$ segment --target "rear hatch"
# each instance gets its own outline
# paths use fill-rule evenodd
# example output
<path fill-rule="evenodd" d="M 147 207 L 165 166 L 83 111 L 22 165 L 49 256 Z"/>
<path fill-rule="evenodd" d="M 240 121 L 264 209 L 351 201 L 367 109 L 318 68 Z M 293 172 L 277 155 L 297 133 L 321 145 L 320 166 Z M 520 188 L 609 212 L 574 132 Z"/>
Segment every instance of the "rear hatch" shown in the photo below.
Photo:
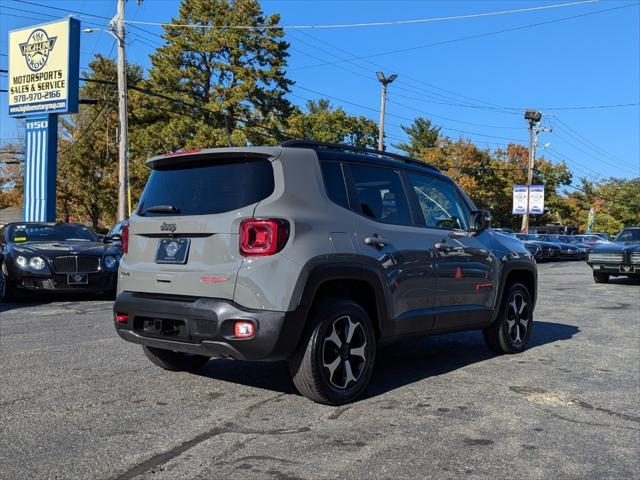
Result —
<path fill-rule="evenodd" d="M 216 298 L 233 299 L 237 274 L 244 258 L 239 254 L 239 226 L 243 219 L 252 217 L 257 203 L 274 192 L 274 174 L 269 155 L 262 153 L 199 152 L 149 161 L 152 170 L 136 212 L 131 218 L 128 251 L 124 259 L 123 272 L 128 271 L 130 275 L 121 276 L 122 290 Z"/>

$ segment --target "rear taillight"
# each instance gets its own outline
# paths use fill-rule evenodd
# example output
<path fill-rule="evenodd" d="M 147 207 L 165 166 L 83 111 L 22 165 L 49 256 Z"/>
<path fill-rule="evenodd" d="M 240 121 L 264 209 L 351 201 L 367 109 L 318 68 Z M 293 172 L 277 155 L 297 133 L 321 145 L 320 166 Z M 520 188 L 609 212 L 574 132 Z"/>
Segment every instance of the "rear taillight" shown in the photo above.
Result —
<path fill-rule="evenodd" d="M 275 254 L 283 249 L 288 239 L 289 233 L 289 224 L 286 220 L 278 219 L 256 220 L 258 219 L 249 219 L 243 221 L 240 225 L 240 254 L 244 256 L 266 256 Z"/>
<path fill-rule="evenodd" d="M 129 236 L 129 225 L 125 223 L 122 227 L 121 234 L 121 246 L 120 244 L 121 252 L 124 254 L 128 252 Z"/>
<path fill-rule="evenodd" d="M 116 323 L 122 324 L 126 324 L 128 321 L 128 314 L 119 312 L 115 314 L 115 319 Z"/>

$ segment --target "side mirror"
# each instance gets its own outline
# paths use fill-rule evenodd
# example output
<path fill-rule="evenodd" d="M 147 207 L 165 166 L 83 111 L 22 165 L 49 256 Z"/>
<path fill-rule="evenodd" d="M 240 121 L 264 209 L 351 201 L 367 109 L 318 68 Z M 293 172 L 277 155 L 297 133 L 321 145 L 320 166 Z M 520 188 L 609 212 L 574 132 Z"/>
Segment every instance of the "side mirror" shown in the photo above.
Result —
<path fill-rule="evenodd" d="M 485 230 L 490 227 L 492 218 L 490 212 L 485 210 L 479 211 L 472 211 L 470 219 L 470 231 L 475 233 L 479 233 Z"/>

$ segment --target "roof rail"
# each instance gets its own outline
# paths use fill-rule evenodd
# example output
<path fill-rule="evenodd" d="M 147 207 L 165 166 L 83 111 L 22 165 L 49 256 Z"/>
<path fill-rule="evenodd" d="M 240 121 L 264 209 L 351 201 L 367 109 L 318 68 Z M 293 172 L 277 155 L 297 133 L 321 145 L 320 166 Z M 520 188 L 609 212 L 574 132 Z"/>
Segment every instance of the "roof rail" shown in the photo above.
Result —
<path fill-rule="evenodd" d="M 358 153 L 372 156 L 385 157 L 401 161 L 405 163 L 417 165 L 439 171 L 435 165 L 399 154 L 362 147 L 340 144 L 310 140 L 291 139 L 280 143 L 280 146 L 285 147 L 304 148 L 333 150 Z"/>

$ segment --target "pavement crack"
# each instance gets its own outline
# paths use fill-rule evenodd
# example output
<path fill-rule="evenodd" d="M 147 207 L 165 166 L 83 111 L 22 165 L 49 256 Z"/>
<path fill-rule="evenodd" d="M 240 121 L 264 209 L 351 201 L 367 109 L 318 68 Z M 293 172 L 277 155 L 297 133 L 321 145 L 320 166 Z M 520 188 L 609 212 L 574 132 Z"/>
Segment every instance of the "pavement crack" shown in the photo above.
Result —
<path fill-rule="evenodd" d="M 218 435 L 226 433 L 254 433 L 271 434 L 294 433 L 309 430 L 309 428 L 303 429 L 281 429 L 270 431 L 263 431 L 240 429 L 234 429 L 234 424 L 228 422 L 221 426 L 217 425 L 209 430 L 200 434 L 189 440 L 185 441 L 169 450 L 155 455 L 139 464 L 132 467 L 123 473 L 113 478 L 113 480 L 129 480 L 134 478 L 157 466 L 164 464 L 197 445 Z M 283 392 L 279 394 L 256 402 L 243 409 L 234 416 L 245 415 L 267 403 L 285 395 Z"/>

